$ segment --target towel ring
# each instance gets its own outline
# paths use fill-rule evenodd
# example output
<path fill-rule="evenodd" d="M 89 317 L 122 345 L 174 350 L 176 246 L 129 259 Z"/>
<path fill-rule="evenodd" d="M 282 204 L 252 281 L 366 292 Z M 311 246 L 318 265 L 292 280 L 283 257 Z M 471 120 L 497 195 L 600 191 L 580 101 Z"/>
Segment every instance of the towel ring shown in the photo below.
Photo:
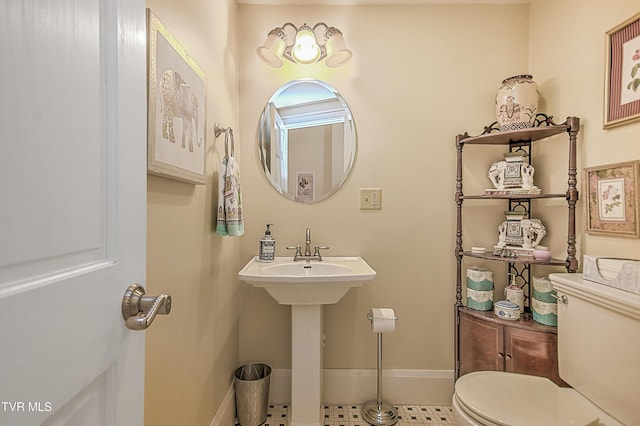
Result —
<path fill-rule="evenodd" d="M 216 138 L 220 136 L 221 134 L 226 132 L 227 130 L 228 129 L 223 127 L 217 122 L 215 122 L 214 125 L 214 133 Z"/>
<path fill-rule="evenodd" d="M 229 141 L 230 139 L 231 149 L 231 155 L 233 158 L 234 154 L 234 144 L 235 146 L 234 140 L 233 131 L 231 128 L 227 128 L 225 132 L 225 158 L 229 158 Z"/>
<path fill-rule="evenodd" d="M 229 158 L 229 139 L 231 144 L 231 156 L 234 156 L 234 148 L 235 143 L 234 140 L 233 131 L 231 127 L 226 127 L 221 126 L 218 122 L 214 122 L 214 134 L 217 139 L 223 132 L 225 135 L 225 158 Z"/>

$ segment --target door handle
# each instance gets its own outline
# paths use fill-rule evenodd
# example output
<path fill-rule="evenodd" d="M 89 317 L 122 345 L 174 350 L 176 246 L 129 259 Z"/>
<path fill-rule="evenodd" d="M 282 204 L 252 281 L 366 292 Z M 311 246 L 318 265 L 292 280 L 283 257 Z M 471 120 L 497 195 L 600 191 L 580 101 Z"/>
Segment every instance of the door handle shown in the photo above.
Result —
<path fill-rule="evenodd" d="M 122 314 L 126 327 L 132 330 L 144 330 L 150 326 L 157 314 L 169 314 L 171 310 L 171 296 L 163 293 L 158 296 L 145 296 L 145 292 L 144 287 L 139 284 L 131 284 L 124 293 L 122 304 Z"/>

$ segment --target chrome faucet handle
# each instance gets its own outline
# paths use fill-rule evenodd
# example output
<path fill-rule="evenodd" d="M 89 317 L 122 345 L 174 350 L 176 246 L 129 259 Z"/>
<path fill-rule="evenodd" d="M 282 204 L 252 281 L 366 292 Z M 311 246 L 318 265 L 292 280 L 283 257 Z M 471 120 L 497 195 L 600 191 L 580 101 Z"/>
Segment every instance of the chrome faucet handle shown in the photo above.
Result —
<path fill-rule="evenodd" d="M 302 257 L 301 246 L 299 245 L 295 245 L 297 246 L 287 246 L 286 249 L 289 250 L 296 250 L 294 257 L 294 261 L 295 260 L 300 257 Z"/>
<path fill-rule="evenodd" d="M 321 261 L 322 259 L 320 252 L 320 250 L 327 250 L 331 248 L 328 246 L 322 246 L 316 245 L 314 251 L 314 257 L 318 257 L 316 258 Z"/>

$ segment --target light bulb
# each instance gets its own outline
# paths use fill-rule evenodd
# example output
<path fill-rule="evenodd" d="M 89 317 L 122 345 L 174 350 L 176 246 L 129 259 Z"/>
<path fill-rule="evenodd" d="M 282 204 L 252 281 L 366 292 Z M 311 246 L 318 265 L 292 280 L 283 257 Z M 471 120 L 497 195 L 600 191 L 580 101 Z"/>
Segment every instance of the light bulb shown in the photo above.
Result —
<path fill-rule="evenodd" d="M 320 47 L 317 45 L 315 35 L 310 27 L 304 24 L 297 33 L 295 43 L 292 49 L 291 55 L 297 64 L 311 64 L 317 62 L 321 54 Z"/>

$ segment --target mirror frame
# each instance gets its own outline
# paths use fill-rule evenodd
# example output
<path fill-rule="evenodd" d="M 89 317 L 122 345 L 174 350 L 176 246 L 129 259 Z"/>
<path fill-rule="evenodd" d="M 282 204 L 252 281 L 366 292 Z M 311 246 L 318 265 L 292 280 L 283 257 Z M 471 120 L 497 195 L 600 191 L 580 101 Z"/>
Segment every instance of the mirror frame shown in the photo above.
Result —
<path fill-rule="evenodd" d="M 277 89 L 269 99 L 261 114 L 258 126 L 258 136 L 257 141 L 258 157 L 262 167 L 265 176 L 274 190 L 291 201 L 310 204 L 322 201 L 328 198 L 337 192 L 344 184 L 353 171 L 357 150 L 357 132 L 354 118 L 350 108 L 346 101 L 337 90 L 325 82 L 317 79 L 306 78 L 289 81 Z M 335 98 L 340 102 L 344 111 L 349 118 L 348 123 L 344 122 L 344 126 L 349 126 L 349 133 L 351 137 L 351 145 L 349 152 L 348 164 L 342 177 L 330 190 L 320 194 L 314 194 L 313 200 L 307 200 L 299 198 L 297 194 L 288 192 L 287 188 L 281 188 L 279 183 L 275 180 L 267 164 L 265 144 L 270 143 L 271 133 L 269 126 L 269 105 L 273 103 L 283 92 L 301 83 L 307 84 L 312 83 L 320 86 L 333 94 Z"/>

